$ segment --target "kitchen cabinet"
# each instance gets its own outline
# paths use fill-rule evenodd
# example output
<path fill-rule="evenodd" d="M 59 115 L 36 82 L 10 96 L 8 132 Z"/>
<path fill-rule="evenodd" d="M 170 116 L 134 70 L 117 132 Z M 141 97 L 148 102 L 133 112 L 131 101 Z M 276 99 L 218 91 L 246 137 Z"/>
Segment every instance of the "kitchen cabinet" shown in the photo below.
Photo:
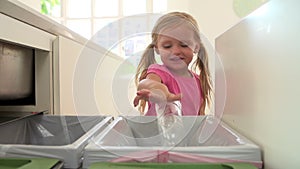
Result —
<path fill-rule="evenodd" d="M 80 115 L 93 114 L 109 115 L 117 114 L 113 103 L 111 87 L 113 78 L 113 72 L 123 60 L 106 51 L 102 48 L 92 43 L 88 43 L 84 44 L 74 41 L 62 36 L 58 36 L 56 40 L 53 43 L 54 51 L 54 78 L 55 76 L 54 85 L 54 110 L 55 114 L 75 114 Z"/>

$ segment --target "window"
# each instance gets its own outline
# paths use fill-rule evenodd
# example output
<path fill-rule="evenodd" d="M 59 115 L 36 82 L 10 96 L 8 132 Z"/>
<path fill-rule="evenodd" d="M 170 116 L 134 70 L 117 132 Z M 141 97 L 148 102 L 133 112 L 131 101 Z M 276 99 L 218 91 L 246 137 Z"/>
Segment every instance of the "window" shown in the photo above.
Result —
<path fill-rule="evenodd" d="M 43 12 L 49 15 L 56 21 L 66 26 L 77 33 L 88 39 L 93 38 L 100 43 L 106 43 L 111 44 L 119 35 L 114 32 L 118 32 L 127 34 L 136 29 L 144 29 L 143 27 L 152 25 L 142 23 L 143 21 L 133 29 L 123 29 L 131 25 L 130 20 L 126 23 L 121 23 L 124 25 L 118 27 L 114 22 L 122 18 L 139 14 L 154 13 L 162 13 L 167 11 L 167 0 L 95 0 L 41 0 L 43 5 L 46 1 L 46 6 L 49 8 L 47 12 Z M 145 48 L 150 38 L 144 35 L 130 38 L 119 43 L 122 45 L 117 45 L 111 50 L 119 55 L 131 56 L 139 50 Z M 99 35 L 102 37 L 94 37 L 99 30 L 106 32 L 105 34 Z M 136 17 L 138 18 L 133 19 L 137 21 L 141 18 Z M 103 30 L 104 27 L 110 29 Z M 55 1 L 55 4 L 52 3 Z"/>

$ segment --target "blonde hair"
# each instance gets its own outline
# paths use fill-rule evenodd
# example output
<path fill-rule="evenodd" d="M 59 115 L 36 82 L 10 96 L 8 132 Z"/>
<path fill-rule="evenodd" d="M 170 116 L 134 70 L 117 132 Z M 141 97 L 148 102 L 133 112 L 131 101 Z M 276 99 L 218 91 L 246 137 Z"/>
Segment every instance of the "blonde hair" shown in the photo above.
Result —
<path fill-rule="evenodd" d="M 212 86 L 208 64 L 208 56 L 205 48 L 201 41 L 199 28 L 196 20 L 190 15 L 186 13 L 182 12 L 171 12 L 166 14 L 159 18 L 154 27 L 151 34 L 152 38 L 152 43 L 148 45 L 144 52 L 138 65 L 135 77 L 135 82 L 137 86 L 138 82 L 146 78 L 147 74 L 147 70 L 150 65 L 156 63 L 154 51 L 154 48 L 157 42 L 160 32 L 165 29 L 183 24 L 187 24 L 194 32 L 194 37 L 200 46 L 200 50 L 199 50 L 197 58 L 193 64 L 193 71 L 199 70 L 199 75 L 201 90 L 203 98 L 201 106 L 200 105 L 199 115 L 204 115 L 206 106 L 211 104 L 212 94 Z M 142 100 L 139 104 L 139 111 L 144 112 L 146 104 L 146 101 Z"/>

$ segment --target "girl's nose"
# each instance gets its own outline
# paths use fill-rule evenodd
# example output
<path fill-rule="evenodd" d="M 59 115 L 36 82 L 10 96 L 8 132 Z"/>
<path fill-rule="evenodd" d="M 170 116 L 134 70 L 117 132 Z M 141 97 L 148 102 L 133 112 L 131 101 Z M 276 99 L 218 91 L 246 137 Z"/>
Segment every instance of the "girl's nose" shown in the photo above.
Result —
<path fill-rule="evenodd" d="M 173 46 L 172 50 L 172 54 L 174 55 L 178 55 L 182 52 L 181 51 L 180 47 L 176 45 L 177 46 Z"/>

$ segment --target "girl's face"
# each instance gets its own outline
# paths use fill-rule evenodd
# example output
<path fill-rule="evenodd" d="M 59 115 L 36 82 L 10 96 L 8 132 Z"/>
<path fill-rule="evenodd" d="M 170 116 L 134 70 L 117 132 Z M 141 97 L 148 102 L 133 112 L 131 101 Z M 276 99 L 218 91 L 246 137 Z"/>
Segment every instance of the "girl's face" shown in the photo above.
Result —
<path fill-rule="evenodd" d="M 156 48 L 156 52 L 161 55 L 161 60 L 168 69 L 174 73 L 176 73 L 179 75 L 183 75 L 188 72 L 188 66 L 191 62 L 193 58 L 193 53 L 197 53 L 199 50 L 199 46 L 196 42 L 194 38 L 194 32 L 186 26 L 182 25 L 173 29 L 172 28 L 164 30 L 165 31 L 160 32 L 159 36 L 157 40 Z"/>

